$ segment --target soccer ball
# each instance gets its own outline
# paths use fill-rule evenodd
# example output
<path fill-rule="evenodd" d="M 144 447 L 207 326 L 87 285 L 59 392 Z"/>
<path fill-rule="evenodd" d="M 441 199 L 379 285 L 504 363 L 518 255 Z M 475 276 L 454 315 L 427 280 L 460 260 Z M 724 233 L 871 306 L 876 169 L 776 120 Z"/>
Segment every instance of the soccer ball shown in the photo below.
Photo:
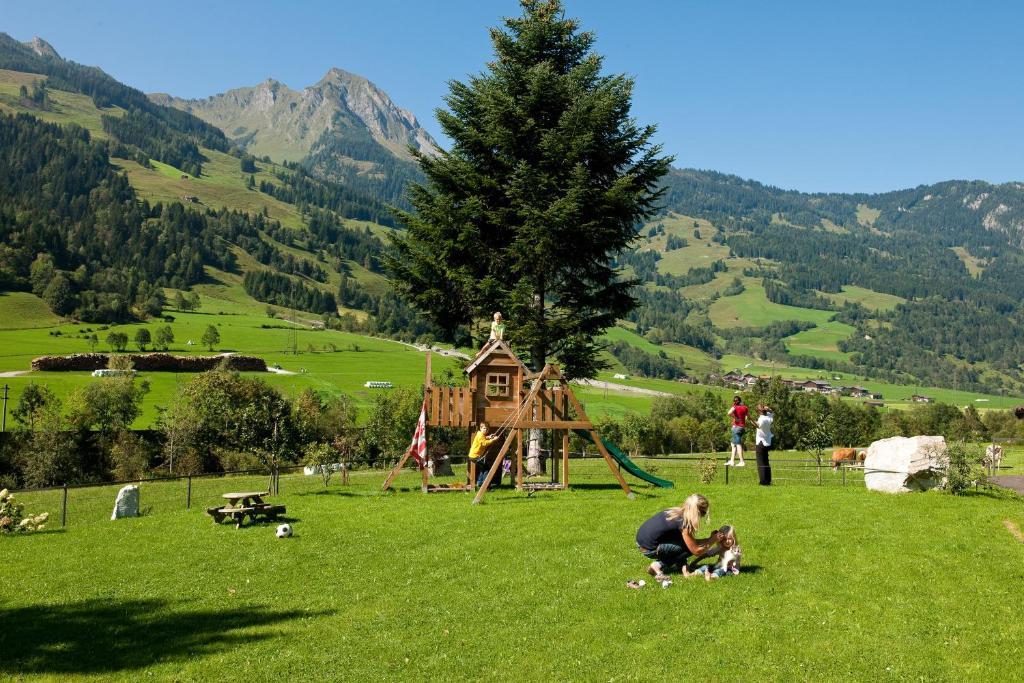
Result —
<path fill-rule="evenodd" d="M 277 527 L 276 534 L 277 538 L 284 538 L 292 536 L 292 527 L 288 524 L 282 524 Z"/>

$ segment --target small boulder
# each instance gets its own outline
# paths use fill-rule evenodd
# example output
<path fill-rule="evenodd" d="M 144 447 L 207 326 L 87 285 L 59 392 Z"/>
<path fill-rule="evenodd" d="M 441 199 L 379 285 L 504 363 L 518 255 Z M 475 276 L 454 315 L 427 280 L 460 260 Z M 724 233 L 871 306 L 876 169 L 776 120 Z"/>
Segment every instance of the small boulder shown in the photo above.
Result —
<path fill-rule="evenodd" d="M 893 437 L 873 442 L 868 449 L 864 465 L 866 487 L 871 490 L 895 493 L 927 490 L 943 484 L 946 461 L 946 444 L 943 436 L 917 436 L 913 437 Z"/>
<path fill-rule="evenodd" d="M 446 455 L 434 458 L 430 458 L 428 466 L 429 472 L 431 476 L 454 476 L 454 472 L 449 457 Z"/>
<path fill-rule="evenodd" d="M 138 517 L 140 506 L 140 494 L 138 485 L 125 485 L 118 493 L 111 519 L 112 520 L 129 517 Z"/>

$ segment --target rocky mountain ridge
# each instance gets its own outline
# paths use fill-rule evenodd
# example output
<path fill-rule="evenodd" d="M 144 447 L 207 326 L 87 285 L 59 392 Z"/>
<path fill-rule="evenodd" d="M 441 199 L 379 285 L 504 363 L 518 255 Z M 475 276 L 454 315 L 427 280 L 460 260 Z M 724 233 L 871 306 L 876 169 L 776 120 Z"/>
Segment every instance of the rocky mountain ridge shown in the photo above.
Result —
<path fill-rule="evenodd" d="M 298 162 L 315 153 L 326 137 L 351 138 L 364 143 L 372 141 L 401 160 L 411 160 L 410 147 L 427 154 L 436 153 L 438 146 L 412 113 L 397 106 L 385 92 L 365 77 L 333 67 L 315 84 L 297 91 L 275 79 L 268 79 L 254 86 L 234 89 L 202 99 L 187 100 L 164 94 L 153 94 L 149 96 L 155 102 L 187 111 L 220 128 L 235 142 L 256 156 L 269 156 L 277 160 Z M 355 153 L 350 156 L 351 162 L 370 161 L 366 156 Z"/>

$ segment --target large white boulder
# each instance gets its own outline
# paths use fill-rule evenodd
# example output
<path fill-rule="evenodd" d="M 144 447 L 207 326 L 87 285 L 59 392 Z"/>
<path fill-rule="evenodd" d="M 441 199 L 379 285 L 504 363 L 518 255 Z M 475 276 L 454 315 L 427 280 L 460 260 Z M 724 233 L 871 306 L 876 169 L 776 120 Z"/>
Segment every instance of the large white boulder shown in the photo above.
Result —
<path fill-rule="evenodd" d="M 112 520 L 129 517 L 139 517 L 140 494 L 138 485 L 125 485 L 118 493 L 111 519 Z"/>
<path fill-rule="evenodd" d="M 864 465 L 865 483 L 868 489 L 892 493 L 927 490 L 943 484 L 946 461 L 946 444 L 943 436 L 917 436 L 913 437 L 893 437 L 873 442 L 868 449 Z"/>

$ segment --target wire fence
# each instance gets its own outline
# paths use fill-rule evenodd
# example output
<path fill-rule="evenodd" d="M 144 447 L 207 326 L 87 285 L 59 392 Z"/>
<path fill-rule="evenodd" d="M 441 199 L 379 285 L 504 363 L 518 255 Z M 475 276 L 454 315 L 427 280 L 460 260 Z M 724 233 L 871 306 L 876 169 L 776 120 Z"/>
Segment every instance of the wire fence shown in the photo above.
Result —
<path fill-rule="evenodd" d="M 118 491 L 127 484 L 137 485 L 140 490 L 140 511 L 143 516 L 221 507 L 224 503 L 223 493 L 230 491 L 267 491 L 273 496 L 307 495 L 323 492 L 325 485 L 319 473 L 305 474 L 302 466 L 288 466 L 271 473 L 264 470 L 247 470 L 44 488 L 13 491 L 31 513 L 50 512 L 50 527 L 100 523 L 110 520 Z M 745 467 L 727 466 L 725 455 L 695 455 L 634 456 L 633 461 L 649 474 L 672 481 L 677 489 L 711 482 L 731 486 L 755 486 L 759 484 L 758 468 L 753 458 L 749 458 Z M 908 473 L 872 468 L 866 471 L 863 465 L 844 463 L 835 468 L 828 462 L 809 457 L 772 457 L 772 485 L 849 486 L 864 487 L 865 473 L 904 474 Z M 570 453 L 570 487 L 618 487 L 601 455 L 588 451 Z M 378 493 L 387 473 L 397 461 L 377 461 L 376 466 L 334 473 L 330 487 L 348 486 L 367 495 Z M 543 449 L 539 455 L 545 473 L 524 479 L 529 483 L 560 482 L 564 475 L 558 454 Z M 430 478 L 432 484 L 466 483 L 468 470 L 466 456 L 453 456 L 447 460 L 451 468 Z M 412 460 L 393 483 L 395 489 L 420 490 L 422 479 Z M 508 489 L 515 485 L 514 464 L 510 471 L 492 481 L 492 489 Z M 637 481 L 617 462 L 617 467 L 631 487 L 645 487 L 646 483 Z M 714 470 L 708 482 L 709 462 L 714 462 Z"/>

